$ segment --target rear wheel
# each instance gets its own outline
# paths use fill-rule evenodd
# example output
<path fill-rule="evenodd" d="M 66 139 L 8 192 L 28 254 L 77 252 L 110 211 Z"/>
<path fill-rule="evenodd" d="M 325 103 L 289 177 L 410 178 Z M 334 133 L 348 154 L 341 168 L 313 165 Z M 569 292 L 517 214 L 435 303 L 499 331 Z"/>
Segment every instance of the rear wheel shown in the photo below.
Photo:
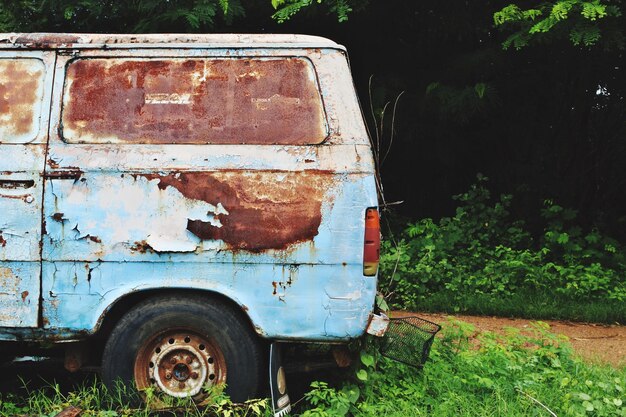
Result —
<path fill-rule="evenodd" d="M 174 397 L 192 397 L 199 403 L 206 397 L 208 387 L 218 384 L 226 384 L 226 392 L 235 403 L 258 396 L 261 382 L 263 354 L 259 340 L 241 314 L 219 300 L 196 296 L 181 295 L 154 298 L 137 305 L 123 317 L 115 327 L 106 344 L 102 364 L 102 377 L 108 387 L 113 389 L 118 380 L 128 386 L 132 386 L 140 392 L 153 387 L 157 393 Z"/>

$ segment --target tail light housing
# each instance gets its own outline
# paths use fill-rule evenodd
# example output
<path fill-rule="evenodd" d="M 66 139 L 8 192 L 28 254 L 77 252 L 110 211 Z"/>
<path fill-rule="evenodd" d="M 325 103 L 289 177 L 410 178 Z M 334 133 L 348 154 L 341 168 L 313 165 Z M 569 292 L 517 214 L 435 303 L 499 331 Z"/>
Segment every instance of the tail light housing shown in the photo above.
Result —
<path fill-rule="evenodd" d="M 380 254 L 380 222 L 379 213 L 377 208 L 367 208 L 365 215 L 365 235 L 364 244 L 363 267 L 363 274 L 366 276 L 373 276 L 377 274 L 378 270 Z"/>

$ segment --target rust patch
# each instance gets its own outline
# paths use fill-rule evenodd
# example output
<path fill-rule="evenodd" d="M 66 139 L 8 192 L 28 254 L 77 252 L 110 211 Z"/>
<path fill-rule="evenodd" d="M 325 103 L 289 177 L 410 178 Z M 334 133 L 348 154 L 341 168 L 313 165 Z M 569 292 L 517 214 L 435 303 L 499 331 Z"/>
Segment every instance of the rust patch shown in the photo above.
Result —
<path fill-rule="evenodd" d="M 0 180 L 0 188 L 3 189 L 28 189 L 33 187 L 34 185 L 34 180 Z"/>
<path fill-rule="evenodd" d="M 272 282 L 273 290 L 273 295 L 277 295 L 278 291 L 278 287 L 279 288 L 281 289 L 283 293 L 293 284 L 293 279 L 290 272 L 289 278 L 285 281 L 274 281 Z"/>
<path fill-rule="evenodd" d="M 29 292 L 27 291 L 23 291 L 22 293 L 21 291 L 21 296 L 22 302 L 26 302 L 27 296 L 28 298 Z"/>
<path fill-rule="evenodd" d="M 134 245 L 130 247 L 131 252 L 145 253 L 149 253 L 147 252 L 153 253 L 154 251 L 150 245 L 144 240 L 142 241 L 138 241 L 134 242 Z"/>
<path fill-rule="evenodd" d="M 287 288 L 291 286 L 292 282 L 291 280 L 290 280 L 286 282 L 280 281 L 278 282 L 274 281 L 272 282 L 273 288 L 273 295 L 277 295 L 278 293 L 278 288 L 280 288 L 283 293 L 287 290 Z"/>
<path fill-rule="evenodd" d="M 0 246 L 2 247 L 6 247 L 7 242 L 4 238 L 1 232 L 0 234 Z"/>
<path fill-rule="evenodd" d="M 262 59 L 258 58 L 233 58 L 229 59 L 78 59 L 68 66 L 62 121 L 64 134 L 70 142 L 181 143 L 315 144 L 322 142 L 327 135 L 322 104 L 310 62 L 301 58 Z"/>
<path fill-rule="evenodd" d="M 285 249 L 292 244 L 312 240 L 317 234 L 322 218 L 322 203 L 330 198 L 329 189 L 336 180 L 331 173 L 324 171 L 280 172 L 262 171 L 258 172 L 220 171 L 218 172 L 201 172 L 175 173 L 168 175 L 146 174 L 142 175 L 150 180 L 157 179 L 159 189 L 173 187 L 189 199 L 204 201 L 216 207 L 223 207 L 223 210 L 215 210 L 213 216 L 220 222 L 221 228 L 210 222 L 188 218 L 187 229 L 202 240 L 222 240 L 232 249 L 245 250 L 255 252 L 271 249 Z"/>
<path fill-rule="evenodd" d="M 353 361 L 353 355 L 347 347 L 348 346 L 337 346 L 332 349 L 332 354 L 335 361 L 337 365 L 341 368 L 349 367 Z"/>
<path fill-rule="evenodd" d="M 30 59 L 0 59 L 0 136 L 25 135 L 31 133 L 35 135 L 36 126 L 35 119 L 35 110 L 39 107 L 36 103 L 42 99 L 38 94 L 43 78 L 43 67 L 40 60 Z"/>
<path fill-rule="evenodd" d="M 29 203 L 33 201 L 33 199 L 32 195 L 2 195 L 0 196 L 4 199 L 21 200 Z"/>
<path fill-rule="evenodd" d="M 49 159 L 48 159 L 47 163 L 50 168 L 55 169 L 59 168 L 59 166 L 58 162 L 51 158 Z"/>
<path fill-rule="evenodd" d="M 61 223 L 65 220 L 67 220 L 63 217 L 64 215 L 64 213 L 55 213 L 51 216 L 52 218 L 52 219 L 58 222 L 62 222 Z"/>
<path fill-rule="evenodd" d="M 101 243 L 102 242 L 100 238 L 96 236 L 88 235 L 87 238 L 93 242 L 97 243 Z"/>
<path fill-rule="evenodd" d="M 60 170 L 56 171 L 48 171 L 44 173 L 44 178 L 53 180 L 56 179 L 64 180 L 65 179 L 74 179 L 75 181 L 80 179 L 84 173 L 82 170 L 76 167 L 65 167 Z"/>
<path fill-rule="evenodd" d="M 70 406 L 60 411 L 62 412 L 56 413 L 54 417 L 77 417 L 81 415 L 83 411 L 82 409 L 74 406 Z"/>
<path fill-rule="evenodd" d="M 75 43 L 80 43 L 80 37 L 74 35 L 56 34 L 25 34 L 15 38 L 14 44 L 18 44 L 34 48 L 47 48 L 64 45 L 68 47 Z"/>

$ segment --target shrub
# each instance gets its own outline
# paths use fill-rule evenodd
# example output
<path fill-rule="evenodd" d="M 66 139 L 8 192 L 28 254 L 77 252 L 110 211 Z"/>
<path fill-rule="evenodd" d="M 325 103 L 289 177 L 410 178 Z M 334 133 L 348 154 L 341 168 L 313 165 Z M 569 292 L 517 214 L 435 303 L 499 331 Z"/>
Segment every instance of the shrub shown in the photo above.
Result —
<path fill-rule="evenodd" d="M 585 232 L 576 223 L 576 212 L 562 207 L 546 199 L 541 215 L 545 222 L 544 234 L 534 240 L 522 220 L 512 219 L 509 211 L 513 196 L 506 193 L 494 199 L 486 186 L 488 178 L 479 175 L 476 182 L 466 193 L 452 197 L 460 203 L 453 217 L 444 217 L 437 222 L 428 218 L 408 224 L 397 240 L 388 235 L 382 244 L 380 280 L 384 294 L 392 295 L 393 304 L 400 307 L 414 308 L 430 295 L 447 292 L 459 297 L 488 294 L 497 297 L 506 297 L 519 293 L 547 293 L 573 300 L 626 300 L 626 257 L 624 248 L 616 241 L 593 229 Z"/>

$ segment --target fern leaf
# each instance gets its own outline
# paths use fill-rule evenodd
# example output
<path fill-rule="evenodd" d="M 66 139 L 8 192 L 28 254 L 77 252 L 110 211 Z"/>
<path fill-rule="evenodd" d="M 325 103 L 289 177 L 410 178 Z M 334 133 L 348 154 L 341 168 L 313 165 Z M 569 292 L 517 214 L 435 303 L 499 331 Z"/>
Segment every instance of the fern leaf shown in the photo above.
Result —
<path fill-rule="evenodd" d="M 219 0 L 219 4 L 224 15 L 228 15 L 229 11 L 229 0 Z"/>
<path fill-rule="evenodd" d="M 607 16 L 606 5 L 599 4 L 599 0 L 596 0 L 592 2 L 584 2 L 582 6 L 582 10 L 581 12 L 582 16 L 589 20 L 594 21 L 598 19 L 598 18 L 602 18 Z"/>

